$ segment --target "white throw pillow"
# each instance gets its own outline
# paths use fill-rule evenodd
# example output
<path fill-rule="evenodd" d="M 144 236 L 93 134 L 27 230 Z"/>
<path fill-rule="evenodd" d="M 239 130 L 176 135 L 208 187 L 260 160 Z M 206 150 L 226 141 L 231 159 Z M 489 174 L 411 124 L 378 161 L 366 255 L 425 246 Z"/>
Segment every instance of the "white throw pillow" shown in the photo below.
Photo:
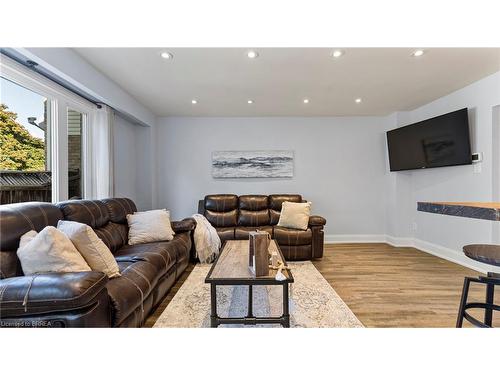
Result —
<path fill-rule="evenodd" d="M 137 212 L 133 214 L 128 214 L 127 219 L 129 227 L 128 244 L 131 245 L 160 241 L 169 241 L 173 239 L 175 233 L 171 227 L 169 210 L 161 209 L 159 210 L 153 210 L 142 212 Z"/>
<path fill-rule="evenodd" d="M 105 244 L 97 235 L 91 227 L 85 224 L 73 221 L 69 221 L 59 220 L 57 228 L 67 235 L 68 237 L 83 257 L 92 270 L 103 272 L 108 275 L 109 278 L 120 276 L 119 267 L 109 248 Z"/>
<path fill-rule="evenodd" d="M 39 233 L 34 230 L 32 230 L 28 232 L 21 236 L 20 241 L 19 248 L 23 247 L 27 244 Z"/>
<path fill-rule="evenodd" d="M 310 215 L 311 207 L 311 202 L 301 203 L 297 203 L 284 201 L 282 205 L 282 208 L 278 224 L 278 226 L 294 229 L 307 230 Z"/>
<path fill-rule="evenodd" d="M 38 273 L 59 272 L 72 272 L 91 271 L 89 266 L 70 240 L 64 233 L 52 226 L 47 226 L 29 241 L 24 240 L 23 244 L 17 251 L 17 255 L 20 261 L 24 275 L 30 275 Z"/>

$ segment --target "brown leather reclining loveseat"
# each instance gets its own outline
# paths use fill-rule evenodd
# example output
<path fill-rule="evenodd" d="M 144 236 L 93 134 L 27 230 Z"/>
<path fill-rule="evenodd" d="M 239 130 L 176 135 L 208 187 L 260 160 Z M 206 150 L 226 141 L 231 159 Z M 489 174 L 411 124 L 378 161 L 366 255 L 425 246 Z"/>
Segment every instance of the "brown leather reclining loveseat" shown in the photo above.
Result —
<path fill-rule="evenodd" d="M 291 229 L 277 226 L 283 201 L 296 202 L 303 202 L 302 196 L 297 194 L 265 195 L 243 195 L 239 196 L 231 194 L 218 194 L 214 195 L 207 195 L 204 199 L 199 201 L 198 212 L 204 215 L 217 231 L 222 241 L 248 239 L 249 232 L 257 229 L 268 232 L 277 242 L 287 260 L 306 260 L 323 257 L 324 234 L 323 230 L 326 220 L 320 216 L 310 216 L 308 230 Z"/>
<path fill-rule="evenodd" d="M 150 312 L 162 299 L 186 268 L 191 257 L 192 233 L 196 224 L 193 218 L 171 223 L 176 235 L 172 241 L 127 246 L 128 236 L 127 214 L 137 211 L 135 204 L 128 198 L 112 198 L 101 200 L 73 200 L 56 204 L 33 202 L 0 206 L 0 326 L 7 327 L 37 326 L 48 327 L 137 327 L 142 325 Z M 56 226 L 59 219 L 82 222 L 92 227 L 112 252 L 119 266 L 121 276 L 109 280 L 105 274 L 100 272 L 50 273 L 24 276 L 16 253 L 20 237 L 30 230 L 40 231 L 46 226 Z"/>

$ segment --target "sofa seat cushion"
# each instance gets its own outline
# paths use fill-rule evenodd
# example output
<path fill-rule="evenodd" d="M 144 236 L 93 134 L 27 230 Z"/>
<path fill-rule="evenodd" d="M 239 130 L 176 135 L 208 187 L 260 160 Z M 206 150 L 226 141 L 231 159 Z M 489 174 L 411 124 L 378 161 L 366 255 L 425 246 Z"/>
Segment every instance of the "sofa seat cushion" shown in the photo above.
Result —
<path fill-rule="evenodd" d="M 215 227 L 216 230 L 222 242 L 225 241 L 230 240 L 234 240 L 235 238 L 235 228 L 233 227 Z"/>
<path fill-rule="evenodd" d="M 269 233 L 272 237 L 273 231 L 273 227 L 271 226 L 263 226 L 261 227 L 237 227 L 235 230 L 235 239 L 238 240 L 248 240 L 249 238 L 249 233 L 256 230 L 265 231 Z"/>
<path fill-rule="evenodd" d="M 114 254 L 116 260 L 120 262 L 127 261 L 145 261 L 153 264 L 161 275 L 167 272 L 171 267 L 175 265 L 177 258 L 177 251 L 172 242 L 167 242 L 157 242 L 134 245 L 127 245 L 123 247 Z"/>
<path fill-rule="evenodd" d="M 157 284 L 160 274 L 155 265 L 146 261 L 118 261 L 121 276 L 108 281 L 107 286 L 108 294 L 110 298 L 112 323 L 113 326 L 117 326 L 138 307 L 143 311 L 144 307 L 143 303 Z"/>
<path fill-rule="evenodd" d="M 312 233 L 311 229 L 303 230 L 284 228 L 285 227 L 275 226 L 273 233 L 273 238 L 277 241 L 279 245 L 293 246 L 300 245 L 310 245 L 312 242 Z"/>

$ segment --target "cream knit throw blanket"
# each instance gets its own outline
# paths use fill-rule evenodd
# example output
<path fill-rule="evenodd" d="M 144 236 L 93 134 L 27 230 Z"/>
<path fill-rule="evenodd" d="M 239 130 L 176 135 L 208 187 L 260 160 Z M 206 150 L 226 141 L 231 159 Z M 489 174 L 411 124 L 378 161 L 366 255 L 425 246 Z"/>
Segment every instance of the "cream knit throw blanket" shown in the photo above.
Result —
<path fill-rule="evenodd" d="M 201 263 L 209 263 L 213 262 L 219 253 L 221 242 L 216 230 L 204 216 L 200 214 L 195 214 L 193 217 L 197 224 L 194 233 L 194 242 L 197 255 Z"/>

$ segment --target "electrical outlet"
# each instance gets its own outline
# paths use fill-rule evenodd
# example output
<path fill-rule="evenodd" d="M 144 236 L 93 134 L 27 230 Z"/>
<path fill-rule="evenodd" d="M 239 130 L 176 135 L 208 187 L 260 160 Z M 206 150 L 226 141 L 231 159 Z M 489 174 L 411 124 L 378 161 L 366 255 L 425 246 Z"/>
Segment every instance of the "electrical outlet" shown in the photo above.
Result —
<path fill-rule="evenodd" d="M 474 164 L 473 169 L 473 173 L 476 174 L 480 174 L 482 171 L 482 166 L 479 162 L 479 164 Z"/>
<path fill-rule="evenodd" d="M 418 224 L 415 222 L 413 222 L 411 226 L 412 233 L 417 233 L 418 231 Z"/>

